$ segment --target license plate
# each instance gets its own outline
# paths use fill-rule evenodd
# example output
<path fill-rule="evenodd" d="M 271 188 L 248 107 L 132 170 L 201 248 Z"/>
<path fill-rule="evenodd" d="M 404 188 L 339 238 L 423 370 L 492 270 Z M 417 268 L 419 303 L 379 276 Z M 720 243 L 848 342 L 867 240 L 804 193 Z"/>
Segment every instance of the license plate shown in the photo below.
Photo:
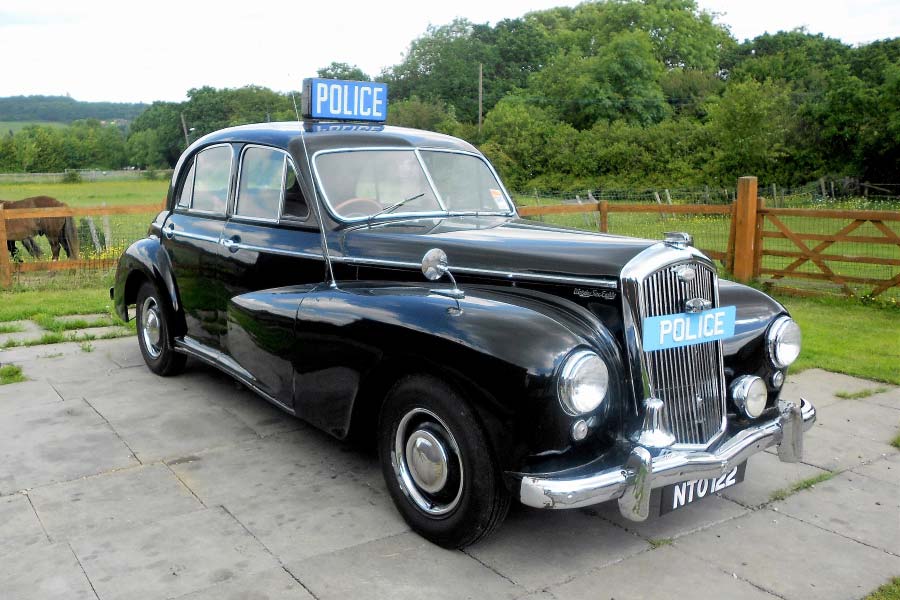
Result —
<path fill-rule="evenodd" d="M 732 305 L 693 313 L 685 313 L 648 317 L 643 320 L 643 351 L 649 351 L 669 349 L 725 339 L 734 336 L 736 308 Z"/>
<path fill-rule="evenodd" d="M 736 466 L 718 478 L 691 480 L 678 483 L 663 487 L 661 495 L 660 510 L 661 515 L 676 510 L 735 485 L 743 481 L 746 469 L 746 461 Z"/>

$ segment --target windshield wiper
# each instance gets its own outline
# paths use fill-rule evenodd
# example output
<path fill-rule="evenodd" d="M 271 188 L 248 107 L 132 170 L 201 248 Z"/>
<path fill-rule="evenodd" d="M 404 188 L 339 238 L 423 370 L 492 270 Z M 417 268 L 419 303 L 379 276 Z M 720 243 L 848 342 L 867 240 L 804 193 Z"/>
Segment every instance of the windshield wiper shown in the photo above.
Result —
<path fill-rule="evenodd" d="M 366 219 L 369 224 L 375 217 L 385 214 L 389 213 L 407 203 L 422 197 L 427 192 L 423 192 L 416 195 L 411 196 L 385 208 L 371 215 Z"/>

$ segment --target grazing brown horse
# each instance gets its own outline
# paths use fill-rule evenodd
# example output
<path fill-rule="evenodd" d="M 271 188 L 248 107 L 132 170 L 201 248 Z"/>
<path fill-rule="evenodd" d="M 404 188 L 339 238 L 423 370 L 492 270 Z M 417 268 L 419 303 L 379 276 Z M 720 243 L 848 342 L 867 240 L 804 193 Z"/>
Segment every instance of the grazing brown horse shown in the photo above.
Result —
<path fill-rule="evenodd" d="M 11 219 L 6 221 L 7 239 L 13 242 L 21 240 L 27 249 L 29 245 L 25 240 L 40 235 L 46 236 L 51 246 L 53 260 L 58 260 L 61 248 L 65 250 L 69 259 L 78 259 L 79 241 L 73 217 L 42 217 L 25 219 Z M 17 201 L 6 201 L 0 200 L 0 206 L 9 210 L 32 208 L 53 208 L 66 207 L 67 205 L 53 198 L 45 196 L 38 196 Z"/>

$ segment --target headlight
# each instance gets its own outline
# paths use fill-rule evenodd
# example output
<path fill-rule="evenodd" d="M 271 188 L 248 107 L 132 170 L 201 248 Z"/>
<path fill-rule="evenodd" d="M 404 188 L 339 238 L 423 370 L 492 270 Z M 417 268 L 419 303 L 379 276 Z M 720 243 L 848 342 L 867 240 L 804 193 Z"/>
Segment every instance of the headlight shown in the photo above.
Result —
<path fill-rule="evenodd" d="M 573 416 L 578 416 L 595 410 L 603 401 L 607 393 L 609 381 L 609 373 L 606 363 L 594 352 L 587 350 L 581 350 L 568 357 L 561 371 L 558 384 L 558 395 L 565 412 Z"/>
<path fill-rule="evenodd" d="M 767 349 L 769 358 L 775 367 L 782 369 L 793 363 L 799 355 L 801 347 L 801 335 L 800 328 L 794 320 L 786 316 L 778 318 L 771 326 L 767 336 Z"/>
<path fill-rule="evenodd" d="M 767 389 L 763 380 L 757 376 L 745 375 L 735 379 L 730 386 L 731 390 L 732 398 L 737 406 L 750 418 L 756 418 L 760 416 L 766 407 L 767 401 Z"/>

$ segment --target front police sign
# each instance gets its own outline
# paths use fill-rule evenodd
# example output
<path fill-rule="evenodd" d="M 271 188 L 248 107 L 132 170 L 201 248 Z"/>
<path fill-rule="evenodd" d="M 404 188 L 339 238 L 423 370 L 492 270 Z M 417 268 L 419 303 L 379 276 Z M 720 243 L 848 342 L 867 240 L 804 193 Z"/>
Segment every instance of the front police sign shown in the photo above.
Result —
<path fill-rule="evenodd" d="M 304 118 L 334 120 L 384 122 L 387 117 L 387 84 L 372 82 L 349 81 L 315 78 L 307 78 L 303 84 L 303 114 Z"/>
<path fill-rule="evenodd" d="M 644 318 L 643 323 L 643 333 L 642 342 L 644 351 L 662 350 L 726 339 L 734 335 L 736 311 L 736 306 L 727 306 L 694 313 L 683 313 Z"/>

